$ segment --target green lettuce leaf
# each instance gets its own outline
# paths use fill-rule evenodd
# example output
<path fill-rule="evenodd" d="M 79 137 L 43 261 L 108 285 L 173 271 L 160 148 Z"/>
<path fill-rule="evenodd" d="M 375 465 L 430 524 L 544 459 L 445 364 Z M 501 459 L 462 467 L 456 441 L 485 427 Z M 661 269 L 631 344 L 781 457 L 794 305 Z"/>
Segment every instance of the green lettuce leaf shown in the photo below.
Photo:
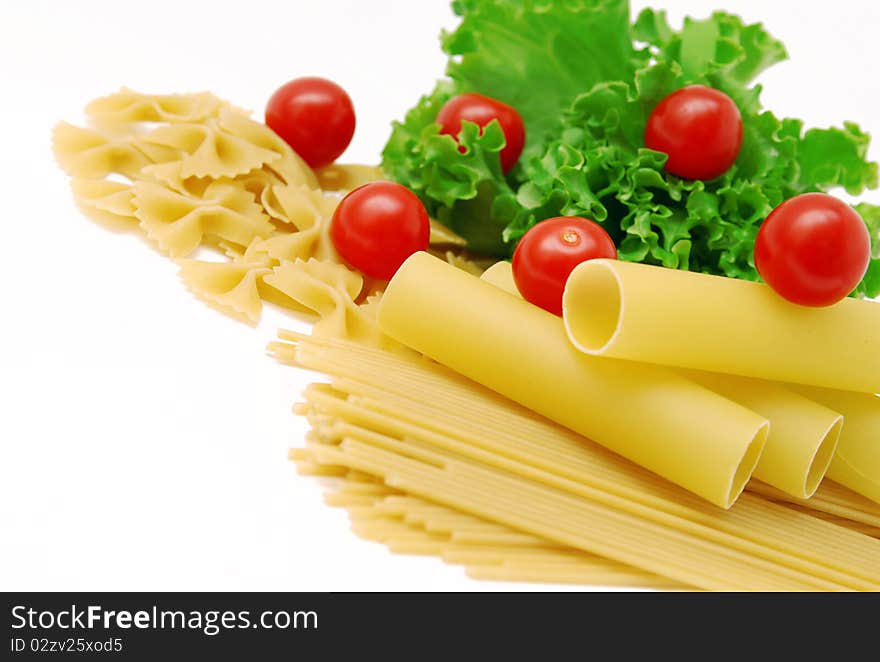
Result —
<path fill-rule="evenodd" d="M 880 295 L 880 206 L 867 203 L 860 203 L 853 206 L 867 224 L 872 245 L 872 254 L 866 275 L 853 294 L 857 296 L 874 298 Z"/>
<path fill-rule="evenodd" d="M 519 209 L 515 204 L 513 191 L 502 174 L 498 153 L 505 145 L 504 135 L 497 121 L 493 121 L 481 131 L 474 123 L 464 121 L 458 143 L 451 136 L 439 134 L 440 126 L 434 121 L 439 110 L 452 95 L 449 83 L 440 83 L 431 94 L 422 98 L 417 106 L 409 111 L 403 123 L 395 123 L 392 135 L 383 152 L 383 168 L 388 176 L 413 190 L 424 203 L 429 214 L 465 238 L 471 250 L 488 254 L 504 256 L 509 252 L 502 235 L 504 227 L 510 223 Z"/>
<path fill-rule="evenodd" d="M 629 6 L 627 0 L 593 0 L 565 1 L 457 0 L 452 3 L 453 11 L 463 19 L 457 29 L 441 37 L 443 49 L 451 57 L 446 72 L 452 80 L 458 93 L 477 92 L 495 98 L 516 108 L 522 117 L 526 128 L 526 153 L 556 129 L 560 112 L 575 96 L 602 81 L 630 78 L 635 73 L 636 55 L 629 33 Z"/>
<path fill-rule="evenodd" d="M 614 240 L 623 259 L 758 281 L 753 256 L 754 241 L 763 220 L 777 204 L 800 193 L 841 188 L 855 195 L 878 185 L 878 165 L 867 160 L 869 137 L 851 122 L 837 128 L 805 130 L 800 120 L 779 118 L 762 108 L 756 76 L 787 56 L 783 45 L 758 24 L 747 24 L 732 14 L 717 11 L 704 20 L 686 19 L 680 31 L 671 28 L 664 12 L 645 9 L 630 26 L 627 2 L 616 0 L 460 0 L 452 4 L 462 21 L 456 30 L 441 37 L 449 57 L 448 76 L 395 127 L 382 158 L 387 174 L 416 191 L 434 216 L 466 238 L 472 249 L 499 256 L 510 255 L 520 237 L 537 222 L 558 215 L 583 215 L 602 224 Z M 743 145 L 737 161 L 723 176 L 711 181 L 686 181 L 664 171 L 666 156 L 643 147 L 644 128 L 651 110 L 668 94 L 691 83 L 708 85 L 724 91 L 737 103 L 743 119 Z M 494 97 L 519 109 L 526 125 L 527 145 L 517 165 L 506 177 L 500 171 L 497 152 L 505 145 L 499 127 L 490 124 L 482 133 L 473 125 L 465 126 L 460 137 L 464 151 L 434 123 L 437 111 L 453 94 L 474 91 Z M 854 295 L 875 296 L 880 292 L 880 208 L 864 204 L 856 206 L 870 230 L 874 254 L 869 270 Z"/>

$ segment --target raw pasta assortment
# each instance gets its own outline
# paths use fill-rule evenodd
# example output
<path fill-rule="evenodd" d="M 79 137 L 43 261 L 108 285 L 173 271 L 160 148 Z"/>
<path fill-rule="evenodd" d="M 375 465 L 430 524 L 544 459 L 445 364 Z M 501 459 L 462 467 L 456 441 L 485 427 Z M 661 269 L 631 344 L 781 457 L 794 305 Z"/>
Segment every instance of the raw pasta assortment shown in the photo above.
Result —
<path fill-rule="evenodd" d="M 330 218 L 339 200 L 338 193 L 382 177 L 378 168 L 359 166 L 330 166 L 315 173 L 281 138 L 265 125 L 250 118 L 248 114 L 208 93 L 184 95 L 144 95 L 126 89 L 92 102 L 84 109 L 90 128 L 81 128 L 62 122 L 55 127 L 53 144 L 57 161 L 69 176 L 75 201 L 87 216 L 114 229 L 140 231 L 156 248 L 178 262 L 184 283 L 201 299 L 247 321 L 257 322 L 264 300 L 296 310 L 325 311 L 329 298 L 337 315 L 321 324 L 321 328 L 353 327 L 354 335 L 367 334 L 370 323 L 358 304 L 363 304 L 378 286 L 355 271 L 344 268 L 328 235 Z M 439 225 L 431 236 L 441 255 L 460 240 Z M 213 259 L 200 259 L 203 250 L 214 253 Z M 470 264 L 467 259 L 449 252 L 449 257 Z"/>
<path fill-rule="evenodd" d="M 660 11 L 645 10 L 632 22 L 624 0 L 582 0 L 546 7 L 510 0 L 454 3 L 462 24 L 443 38 L 449 74 L 394 127 L 379 166 L 339 164 L 355 129 L 355 105 L 341 87 L 323 78 L 298 78 L 280 87 L 267 104 L 265 123 L 211 93 L 151 95 L 125 89 L 87 104 L 85 128 L 62 122 L 54 130 L 54 150 L 82 213 L 115 230 L 134 231 L 178 263 L 183 281 L 202 301 L 255 325 L 266 302 L 312 318 L 311 335 L 282 331 L 269 352 L 282 363 L 323 373 L 329 381 L 308 386 L 295 409 L 312 430 L 289 454 L 301 474 L 328 477 L 327 504 L 347 509 L 354 533 L 401 553 L 436 555 L 478 579 L 693 590 L 880 590 L 880 304 L 867 298 L 880 293 L 880 209 L 864 202 L 852 207 L 827 193 L 838 186 L 854 194 L 877 186 L 877 165 L 866 160 L 868 138 L 856 125 L 804 131 L 799 120 L 778 119 L 760 106 L 755 76 L 786 53 L 761 27 L 720 11 L 673 31 Z M 515 42 L 497 37 L 512 30 L 522 37 Z"/>

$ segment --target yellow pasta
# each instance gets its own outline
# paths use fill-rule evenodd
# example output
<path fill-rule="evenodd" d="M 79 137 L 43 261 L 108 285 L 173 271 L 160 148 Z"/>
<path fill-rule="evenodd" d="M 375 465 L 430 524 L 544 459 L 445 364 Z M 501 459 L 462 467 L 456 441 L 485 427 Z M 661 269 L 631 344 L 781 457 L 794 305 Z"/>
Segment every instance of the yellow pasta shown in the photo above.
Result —
<path fill-rule="evenodd" d="M 481 279 L 515 296 L 521 296 L 514 280 L 511 263 L 506 261 L 499 261 L 492 265 L 481 274 Z"/>
<path fill-rule="evenodd" d="M 322 226 L 326 226 L 339 201 L 320 192 L 309 188 L 303 185 L 279 185 L 275 184 L 263 193 L 263 202 L 273 216 L 301 232 L 308 230 L 320 232 Z M 337 256 L 334 250 L 332 256 Z"/>
<path fill-rule="evenodd" d="M 521 581 L 561 582 L 600 585 L 677 588 L 671 581 L 629 566 L 571 548 L 557 545 L 543 538 L 517 532 L 510 528 L 393 490 L 372 477 L 349 472 L 334 483 L 325 497 L 327 504 L 347 508 L 352 524 L 352 530 L 362 538 L 383 543 L 393 552 L 438 555 L 448 563 L 467 565 L 469 575 L 476 568 L 497 567 L 500 573 L 519 576 Z M 316 465 L 308 449 L 299 449 L 297 464 L 308 463 L 310 469 Z"/>
<path fill-rule="evenodd" d="M 832 479 L 854 491 L 880 504 L 880 399 L 877 395 L 855 393 L 807 387 L 797 387 L 806 396 L 842 412 L 845 420 L 838 448 L 828 472 Z"/>
<path fill-rule="evenodd" d="M 269 159 L 264 163 L 287 184 L 305 186 L 314 189 L 320 187 L 316 175 L 303 159 L 297 155 L 289 145 L 264 124 L 253 120 L 241 112 L 225 109 L 219 113 L 217 124 L 227 135 L 243 139 L 252 146 L 276 154 L 278 158 Z"/>
<path fill-rule="evenodd" d="M 368 183 L 385 179 L 384 174 L 379 167 L 353 164 L 338 164 L 334 163 L 318 170 L 315 174 L 322 189 L 333 191 L 349 191 Z"/>
<path fill-rule="evenodd" d="M 863 526 L 875 529 L 880 528 L 880 505 L 831 480 L 826 480 L 810 499 L 799 499 L 758 481 L 753 481 L 748 488 L 750 492 L 760 495 L 772 501 L 800 508 L 817 517 L 832 517 L 852 528 Z"/>
<path fill-rule="evenodd" d="M 770 428 L 764 450 L 753 475 L 796 497 L 807 498 L 815 492 L 826 472 L 836 449 L 843 421 L 841 414 L 773 382 L 699 371 L 683 371 L 684 376 L 721 395 L 756 412 L 770 421 Z M 510 262 L 497 262 L 482 275 L 483 279 L 516 296 L 520 296 L 516 288 Z"/>
<path fill-rule="evenodd" d="M 348 337 L 367 345 L 378 346 L 388 346 L 392 344 L 379 330 L 371 307 L 360 306 L 354 302 L 361 293 L 364 284 L 361 276 L 340 264 L 312 259 L 308 261 L 285 262 L 263 278 L 266 284 L 320 316 L 320 320 L 313 326 L 313 334 L 333 337 Z"/>
<path fill-rule="evenodd" d="M 770 431 L 762 455 L 754 472 L 754 476 L 796 497 L 807 498 L 814 494 L 828 470 L 837 447 L 844 424 L 844 418 L 839 411 L 828 408 L 781 385 L 767 381 L 699 371 L 683 371 L 684 376 L 766 417 L 770 422 Z"/>
<path fill-rule="evenodd" d="M 563 296 L 563 314 L 571 342 L 587 354 L 833 388 L 872 393 L 880 390 L 880 304 L 871 301 L 847 299 L 825 309 L 791 305 L 764 284 L 621 261 L 600 259 L 587 261 L 577 266 L 569 278 Z"/>
<path fill-rule="evenodd" d="M 480 277 L 484 271 L 483 260 L 475 260 L 450 250 L 438 251 L 432 250 L 427 251 L 431 254 L 444 260 L 448 264 L 473 276 Z"/>
<path fill-rule="evenodd" d="M 95 179 L 100 179 L 112 174 L 119 174 L 134 180 L 144 167 L 153 163 L 146 154 L 133 145 L 131 139 L 112 137 L 91 129 L 80 128 L 61 121 L 53 130 L 53 148 L 57 161 L 64 171 L 72 177 Z"/>
<path fill-rule="evenodd" d="M 636 567 L 693 586 L 712 589 L 805 590 L 849 588 L 875 590 L 880 586 L 880 541 L 805 514 L 745 494 L 730 511 L 721 511 L 569 432 L 431 362 L 336 341 L 283 334 L 298 343 L 296 349 L 280 344 L 272 346 L 279 358 L 330 374 L 333 386 L 311 386 L 306 393 L 306 405 L 297 411 L 310 414 L 318 436 L 307 443 L 317 463 L 353 468 L 374 475 L 393 488 L 553 541 Z"/>
<path fill-rule="evenodd" d="M 123 87 L 119 92 L 93 100 L 86 107 L 85 111 L 90 121 L 99 126 L 114 128 L 130 123 L 151 122 L 198 122 L 217 115 L 222 108 L 229 107 L 228 103 L 207 92 L 191 94 L 155 95 L 142 94 Z"/>
<path fill-rule="evenodd" d="M 511 581 L 528 581 L 659 588 L 681 588 L 675 583 L 647 572 L 574 549 L 555 545 L 544 539 L 515 532 L 511 529 L 411 497 L 384 496 L 388 489 L 378 483 L 345 483 L 334 494 L 344 493 L 353 486 L 365 485 L 382 489 L 364 505 L 342 505 L 349 510 L 353 530 L 358 536 L 385 544 L 390 550 L 402 553 L 417 553 L 437 555 L 448 563 L 465 565 L 471 577 Z M 405 505 L 395 507 L 402 499 Z M 484 532 L 483 538 L 473 532 Z M 419 517 L 427 510 L 427 517 Z"/>
<path fill-rule="evenodd" d="M 206 177 L 217 178 L 241 175 L 280 159 L 280 155 L 273 151 L 251 143 L 244 139 L 222 130 L 215 120 L 210 120 L 206 123 L 178 124 L 169 125 L 158 128 L 141 138 L 140 142 L 179 150 L 185 154 L 179 163 L 180 169 L 179 174 L 181 178 L 196 177 Z"/>
<path fill-rule="evenodd" d="M 243 256 L 239 261 L 214 262 L 186 259 L 178 260 L 181 278 L 196 295 L 212 305 L 241 316 L 250 323 L 257 323 L 262 309 L 261 281 L 267 275 L 272 273 L 271 262 L 258 258 L 252 261 Z"/>
<path fill-rule="evenodd" d="M 281 211 L 272 191 L 273 187 L 284 184 L 280 177 L 269 169 L 264 167 L 239 176 L 233 179 L 246 190 L 250 192 L 271 218 L 288 223 L 290 222 L 283 211 Z M 190 189 L 185 183 L 185 191 Z"/>
<path fill-rule="evenodd" d="M 726 509 L 737 499 L 758 461 L 769 427 L 766 419 L 670 371 L 652 366 L 587 357 L 575 350 L 567 340 L 561 319 L 498 289 L 423 253 L 410 257 L 392 279 L 381 301 L 378 326 L 389 336 L 508 397 L 594 440 Z M 631 417 L 621 412 L 621 406 L 638 413 Z"/>
<path fill-rule="evenodd" d="M 62 122 L 55 128 L 53 139 L 57 161 L 73 178 L 72 189 L 77 204 L 88 217 L 114 230 L 141 230 L 161 251 L 178 260 L 181 278 L 200 300 L 251 325 L 259 320 L 264 300 L 299 312 L 334 311 L 319 327 L 319 332 L 350 332 L 368 344 L 387 346 L 395 344 L 375 328 L 375 296 L 386 283 L 363 278 L 359 292 L 352 295 L 336 276 L 344 268 L 329 236 L 330 220 L 343 192 L 384 177 L 379 167 L 334 163 L 317 174 L 272 130 L 212 94 L 148 95 L 125 89 L 89 103 L 85 112 L 93 128 L 79 128 Z M 433 220 L 430 240 L 433 251 L 455 266 L 478 275 L 485 265 L 461 252 L 464 240 Z M 221 260 L 187 258 L 199 249 L 221 250 Z M 313 261 L 328 263 L 317 268 Z"/>
<path fill-rule="evenodd" d="M 136 208 L 135 214 L 148 237 L 157 242 L 159 248 L 173 257 L 184 257 L 196 249 L 206 236 L 224 240 L 247 246 L 257 237 L 266 238 L 275 233 L 275 228 L 251 194 L 230 182 L 220 180 L 209 185 L 201 198 L 175 192 L 151 182 L 141 181 L 135 183 L 133 200 Z"/>
<path fill-rule="evenodd" d="M 133 191 L 130 184 L 103 179 L 73 178 L 71 182 L 71 189 L 76 203 L 80 210 L 90 218 L 112 230 L 130 230 L 137 227 L 138 219 L 134 216 Z"/>

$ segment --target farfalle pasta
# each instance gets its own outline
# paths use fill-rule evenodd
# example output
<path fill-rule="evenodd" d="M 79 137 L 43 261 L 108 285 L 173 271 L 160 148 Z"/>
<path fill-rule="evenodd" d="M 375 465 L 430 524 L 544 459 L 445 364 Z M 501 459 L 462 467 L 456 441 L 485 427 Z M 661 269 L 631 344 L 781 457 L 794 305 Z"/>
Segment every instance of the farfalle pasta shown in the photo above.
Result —
<path fill-rule="evenodd" d="M 273 273 L 263 279 L 266 283 L 317 314 L 320 318 L 313 327 L 313 333 L 318 336 L 351 338 L 362 344 L 377 347 L 392 346 L 396 344 L 383 334 L 376 323 L 375 307 L 369 300 L 365 307 L 356 303 L 364 288 L 364 278 L 341 264 L 313 259 L 306 261 L 298 259 L 275 268 Z"/>
<path fill-rule="evenodd" d="M 334 191 L 349 191 L 368 183 L 385 179 L 380 167 L 355 164 L 332 164 L 317 171 L 316 175 L 322 189 Z"/>
<path fill-rule="evenodd" d="M 260 285 L 263 277 L 273 272 L 267 260 L 215 262 L 187 259 L 178 260 L 181 277 L 190 289 L 200 298 L 224 311 L 243 318 L 250 323 L 258 322 L 262 308 L 262 297 L 260 291 Z"/>
<path fill-rule="evenodd" d="M 297 311 L 309 311 L 325 317 L 319 327 L 341 333 L 354 328 L 355 335 L 378 342 L 370 312 L 375 306 L 368 297 L 381 291 L 386 283 L 366 278 L 344 266 L 329 237 L 329 222 L 342 194 L 365 183 L 384 178 L 376 166 L 333 164 L 316 173 L 276 133 L 233 105 L 209 93 L 150 95 L 123 88 L 119 92 L 91 101 L 84 111 L 91 126 L 83 128 L 62 122 L 55 129 L 53 139 L 57 161 L 72 178 L 72 192 L 79 207 L 90 218 L 110 228 L 139 231 L 161 251 L 178 261 L 182 281 L 204 302 L 249 324 L 258 322 L 264 300 Z M 463 246 L 463 240 L 438 224 L 433 224 L 431 239 L 440 256 L 475 273 L 482 267 L 448 249 Z M 217 251 L 216 259 L 202 259 L 201 250 Z"/>
<path fill-rule="evenodd" d="M 123 87 L 119 92 L 93 100 L 85 107 L 85 113 L 94 125 L 118 128 L 127 124 L 147 122 L 198 122 L 217 115 L 222 108 L 229 108 L 228 103 L 208 92 L 188 94 L 154 95 L 143 94 Z"/>
<path fill-rule="evenodd" d="M 252 145 L 277 154 L 279 158 L 268 162 L 273 172 L 277 174 L 288 184 L 301 184 L 313 189 L 319 188 L 319 182 L 314 172 L 309 167 L 281 138 L 265 125 L 249 118 L 244 114 L 229 110 L 221 112 L 218 121 L 218 126 L 230 135 L 242 138 Z"/>
<path fill-rule="evenodd" d="M 61 121 L 55 128 L 53 134 L 53 147 L 56 158 L 59 164 L 69 176 L 84 178 L 103 178 L 115 173 L 136 180 L 143 168 L 153 163 L 148 156 L 134 145 L 131 137 L 111 136 L 92 129 L 82 128 Z"/>
<path fill-rule="evenodd" d="M 141 138 L 139 142 L 179 150 L 183 155 L 179 163 L 181 178 L 206 177 L 217 178 L 241 175 L 280 159 L 281 155 L 276 152 L 254 144 L 245 139 L 225 130 L 212 118 L 203 123 L 174 124 L 160 127 Z"/>
<path fill-rule="evenodd" d="M 104 179 L 74 178 L 71 182 L 71 189 L 77 205 L 83 213 L 93 220 L 115 230 L 129 230 L 137 227 L 138 221 L 134 214 L 135 208 L 133 199 L 134 193 L 130 184 Z"/>
<path fill-rule="evenodd" d="M 201 244 L 206 236 L 231 242 L 246 246 L 256 238 L 265 238 L 271 236 L 275 230 L 268 217 L 250 193 L 231 182 L 219 180 L 209 185 L 201 198 L 172 191 L 158 184 L 147 181 L 137 182 L 134 186 L 135 215 L 149 238 L 156 241 L 161 250 L 173 257 L 182 257 L 190 254 Z"/>

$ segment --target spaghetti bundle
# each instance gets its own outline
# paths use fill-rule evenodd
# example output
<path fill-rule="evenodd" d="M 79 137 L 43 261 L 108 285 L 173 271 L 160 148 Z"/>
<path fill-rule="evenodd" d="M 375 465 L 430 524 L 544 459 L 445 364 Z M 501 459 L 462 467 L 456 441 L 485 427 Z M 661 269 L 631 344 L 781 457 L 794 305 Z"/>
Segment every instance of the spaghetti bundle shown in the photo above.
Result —
<path fill-rule="evenodd" d="M 464 566 L 468 575 L 474 578 L 510 581 L 529 581 L 673 589 L 683 586 L 647 572 L 569 547 L 557 545 L 543 538 L 519 532 L 511 528 L 397 491 L 366 474 L 347 470 L 335 473 L 335 483 L 325 495 L 325 503 L 348 510 L 353 532 L 363 539 L 381 543 L 394 553 L 438 556 L 447 563 Z M 292 456 L 301 473 L 326 473 L 333 468 L 316 464 L 307 449 L 293 449 Z"/>
<path fill-rule="evenodd" d="M 295 344 L 277 343 L 271 347 L 278 358 L 331 375 L 333 384 L 310 386 L 298 411 L 310 415 L 316 433 L 306 446 L 316 464 L 366 473 L 397 490 L 551 541 L 618 562 L 691 587 L 721 590 L 880 590 L 880 540 L 749 493 L 726 512 L 570 432 L 434 363 L 408 355 L 367 348 L 352 343 L 287 334 L 281 336 Z"/>

